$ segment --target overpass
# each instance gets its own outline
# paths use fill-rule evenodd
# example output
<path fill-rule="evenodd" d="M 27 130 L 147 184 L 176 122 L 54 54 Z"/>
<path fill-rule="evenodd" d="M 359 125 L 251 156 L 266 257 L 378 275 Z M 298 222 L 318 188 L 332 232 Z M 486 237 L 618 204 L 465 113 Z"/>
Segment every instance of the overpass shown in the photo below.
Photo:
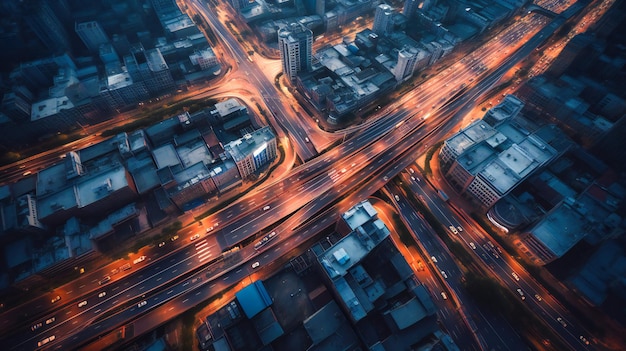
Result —
<path fill-rule="evenodd" d="M 558 16 L 558 14 L 552 11 L 535 4 L 532 4 L 527 7 L 528 13 L 534 12 L 543 15 L 552 19 Z"/>

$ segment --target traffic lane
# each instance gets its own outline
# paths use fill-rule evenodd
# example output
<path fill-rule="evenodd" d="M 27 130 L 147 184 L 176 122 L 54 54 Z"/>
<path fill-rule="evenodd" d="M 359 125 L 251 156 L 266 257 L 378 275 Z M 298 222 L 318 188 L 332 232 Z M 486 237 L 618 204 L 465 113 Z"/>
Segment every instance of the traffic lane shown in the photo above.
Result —
<path fill-rule="evenodd" d="M 461 284 L 460 279 L 447 279 L 446 283 L 463 304 L 464 308 L 468 309 L 468 313 L 479 316 L 482 320 L 470 322 L 470 324 L 477 323 L 486 327 L 479 328 L 481 335 L 485 336 L 487 340 L 493 340 L 485 345 L 492 347 L 496 347 L 504 349 L 509 349 L 508 347 L 513 346 L 513 349 L 521 349 L 527 346 L 522 341 L 513 327 L 509 328 L 505 334 L 508 337 L 503 338 L 493 326 L 496 325 L 501 325 L 501 320 L 488 320 L 480 313 L 480 309 L 473 304 L 473 300 L 467 297 Z M 442 267 L 445 268 L 453 274 L 457 274 L 455 270 L 439 263 L 448 261 L 451 265 L 456 267 L 456 264 L 450 258 L 442 253 L 447 251 L 443 249 L 443 244 L 436 239 L 432 241 L 431 240 L 419 239 L 429 235 L 435 237 L 433 230 L 428 226 L 429 230 L 419 231 L 414 231 L 414 233 L 426 249 L 428 254 L 435 258 L 437 262 L 428 257 L 427 259 L 438 272 Z M 424 228 L 425 223 L 423 219 L 418 219 L 417 211 L 406 210 L 401 212 L 406 221 L 410 224 L 410 228 L 418 227 L 420 223 L 423 224 L 419 227 Z M 411 205 L 403 195 L 399 198 L 406 203 L 407 210 Z M 433 244 L 433 247 L 423 244 L 428 242 Z M 517 343 L 511 344 L 510 340 L 518 340 Z"/>

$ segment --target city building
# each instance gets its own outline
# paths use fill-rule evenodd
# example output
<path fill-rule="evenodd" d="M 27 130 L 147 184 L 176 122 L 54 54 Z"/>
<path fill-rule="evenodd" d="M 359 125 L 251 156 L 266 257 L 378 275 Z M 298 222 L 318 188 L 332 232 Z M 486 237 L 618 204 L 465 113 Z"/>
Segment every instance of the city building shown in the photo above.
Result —
<path fill-rule="evenodd" d="M 62 54 L 70 48 L 70 42 L 69 37 L 59 18 L 58 13 L 53 6 L 51 6 L 50 1 L 39 0 L 21 2 L 22 10 L 26 22 L 30 28 L 36 35 L 44 46 L 51 52 L 55 54 Z"/>
<path fill-rule="evenodd" d="M 387 35 L 391 33 L 393 29 L 394 24 L 393 20 L 394 12 L 390 6 L 386 4 L 381 4 L 377 6 L 375 13 L 373 25 L 372 27 L 372 31 L 379 35 Z"/>
<path fill-rule="evenodd" d="M 150 94 L 157 94 L 172 90 L 175 86 L 169 67 L 158 48 L 147 50 L 141 48 L 132 51 L 131 55 L 124 56 L 125 64 L 132 79 L 136 82 L 143 82 L 146 86 L 146 88 Z"/>
<path fill-rule="evenodd" d="M 414 48 L 404 48 L 398 52 L 398 56 L 396 65 L 393 71 L 395 78 L 397 82 L 402 82 L 412 77 L 416 64 L 418 56 L 418 49 Z"/>
<path fill-rule="evenodd" d="M 224 150 L 233 159 L 236 164 L 242 179 L 246 178 L 250 175 L 254 173 L 262 167 L 272 162 L 277 156 L 277 145 L 276 138 L 268 125 L 252 133 L 246 134 L 243 138 L 236 140 L 224 145 Z"/>
<path fill-rule="evenodd" d="M 484 120 L 475 121 L 455 135 L 445 141 L 439 153 L 441 168 L 451 185 L 463 194 L 467 195 L 485 208 L 489 208 L 525 179 L 555 158 L 562 150 L 555 149 L 551 144 L 553 137 L 546 130 L 552 130 L 550 126 L 531 133 L 515 121 L 523 105 L 520 100 L 509 94 L 502 103 L 494 108 L 496 111 L 487 113 L 487 120 L 498 123 L 493 127 Z"/>
<path fill-rule="evenodd" d="M 304 71 L 310 71 L 312 62 L 312 48 L 313 36 L 312 31 L 301 24 L 292 22 L 289 26 L 282 28 L 278 31 L 278 43 L 283 70 L 283 73 L 293 82 L 296 78 L 299 72 Z"/>
<path fill-rule="evenodd" d="M 88 21 L 90 22 L 75 23 L 75 31 L 79 37 L 91 53 L 98 53 L 101 45 L 109 43 L 109 39 L 105 32 L 97 21 Z"/>

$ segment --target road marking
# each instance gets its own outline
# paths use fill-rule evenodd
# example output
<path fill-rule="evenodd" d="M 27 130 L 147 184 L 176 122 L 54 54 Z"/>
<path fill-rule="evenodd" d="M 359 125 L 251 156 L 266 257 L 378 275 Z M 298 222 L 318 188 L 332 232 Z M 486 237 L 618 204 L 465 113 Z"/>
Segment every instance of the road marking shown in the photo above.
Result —
<path fill-rule="evenodd" d="M 77 324 L 78 322 L 78 320 L 76 320 L 71 324 Z"/>
<path fill-rule="evenodd" d="M 203 241 L 195 244 L 197 250 L 198 249 L 199 249 L 203 247 L 208 245 L 209 244 L 205 241 Z"/>
<path fill-rule="evenodd" d="M 159 270 L 160 270 L 160 266 L 159 266 L 154 269 Z"/>
<path fill-rule="evenodd" d="M 216 286 L 216 284 L 212 284 L 211 286 L 210 284 L 210 288 L 212 288 Z"/>
<path fill-rule="evenodd" d="M 177 271 L 177 269 L 176 269 L 172 271 L 172 273 L 176 273 Z"/>
<path fill-rule="evenodd" d="M 158 281 L 162 280 L 162 278 L 160 277 L 155 280 Z"/>
<path fill-rule="evenodd" d="M 203 248 L 199 250 L 197 250 L 197 254 L 199 254 L 207 251 L 211 249 L 208 247 L 204 247 L 206 248 Z"/>
<path fill-rule="evenodd" d="M 193 262 L 188 262 L 187 265 L 191 265 L 192 263 Z"/>
<path fill-rule="evenodd" d="M 98 324 L 99 325 L 96 325 L 94 329 L 98 329 L 102 326 Z"/>
<path fill-rule="evenodd" d="M 101 310 L 102 309 L 97 309 L 99 310 L 94 311 L 94 314 L 96 314 L 100 312 Z"/>
<path fill-rule="evenodd" d="M 81 289 L 85 287 L 85 285 L 82 285 L 78 288 Z"/>
<path fill-rule="evenodd" d="M 66 315 L 68 315 L 72 313 L 72 311 L 68 311 L 67 313 L 66 311 Z"/>
<path fill-rule="evenodd" d="M 172 290 L 171 290 L 166 293 L 169 294 L 170 294 L 174 291 Z"/>
<path fill-rule="evenodd" d="M 226 276 L 222 279 L 224 281 L 228 279 L 230 277 Z"/>
<path fill-rule="evenodd" d="M 118 302 L 118 300 L 114 300 L 116 301 L 112 302 L 113 305 L 116 305 Z"/>
<path fill-rule="evenodd" d="M 69 291 L 65 294 L 70 294 L 74 291 Z"/>
<path fill-rule="evenodd" d="M 203 259 L 201 258 L 212 256 L 212 253 L 210 252 L 205 252 L 198 255 L 199 260 L 200 259 Z"/>
<path fill-rule="evenodd" d="M 189 284 L 189 281 L 186 282 L 182 285 L 183 287 Z"/>
<path fill-rule="evenodd" d="M 174 307 L 171 307 L 167 310 L 170 311 L 174 309 Z"/>
<path fill-rule="evenodd" d="M 186 303 L 189 299 L 186 299 L 182 301 L 182 303 Z"/>
<path fill-rule="evenodd" d="M 198 296 L 201 292 L 202 291 L 199 291 L 194 295 Z"/>

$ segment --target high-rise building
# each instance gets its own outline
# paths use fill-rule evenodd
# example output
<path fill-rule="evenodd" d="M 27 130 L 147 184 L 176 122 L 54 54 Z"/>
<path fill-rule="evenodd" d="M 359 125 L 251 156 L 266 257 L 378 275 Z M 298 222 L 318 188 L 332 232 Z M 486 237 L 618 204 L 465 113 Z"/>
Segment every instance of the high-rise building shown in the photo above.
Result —
<path fill-rule="evenodd" d="M 133 51 L 131 54 L 124 57 L 125 64 L 133 81 L 138 82 L 144 82 L 147 89 L 150 94 L 157 94 L 174 88 L 175 84 L 168 66 L 163 56 L 158 48 L 147 50 L 141 48 Z"/>
<path fill-rule="evenodd" d="M 61 53 L 68 50 L 70 46 L 68 35 L 61 22 L 48 2 L 41 0 L 35 0 L 22 3 L 22 10 L 24 14 L 24 18 L 29 27 L 46 47 L 53 53 Z"/>
<path fill-rule="evenodd" d="M 404 6 L 403 9 L 403 14 L 407 17 L 409 18 L 413 16 L 420 7 L 422 3 L 421 1 L 417 0 L 405 0 Z"/>
<path fill-rule="evenodd" d="M 288 26 L 281 28 L 278 32 L 278 44 L 280 52 L 281 60 L 283 67 L 283 73 L 287 75 L 291 81 L 295 80 L 298 72 L 311 70 L 312 56 L 312 48 L 313 36 L 312 31 L 301 24 L 297 23 L 293 23 Z"/>
<path fill-rule="evenodd" d="M 404 48 L 398 52 L 398 60 L 393 72 L 397 82 L 401 82 L 406 80 L 410 78 L 413 74 L 417 59 L 417 48 Z"/>
<path fill-rule="evenodd" d="M 104 31 L 97 21 L 91 21 L 89 22 L 75 23 L 75 30 L 78 35 L 90 52 L 94 53 L 98 53 L 100 45 L 108 43 L 109 39 Z"/>
<path fill-rule="evenodd" d="M 392 31 L 393 27 L 393 9 L 389 5 L 385 4 L 380 4 L 376 9 L 373 26 L 372 30 L 377 34 L 382 35 L 387 35 Z"/>

